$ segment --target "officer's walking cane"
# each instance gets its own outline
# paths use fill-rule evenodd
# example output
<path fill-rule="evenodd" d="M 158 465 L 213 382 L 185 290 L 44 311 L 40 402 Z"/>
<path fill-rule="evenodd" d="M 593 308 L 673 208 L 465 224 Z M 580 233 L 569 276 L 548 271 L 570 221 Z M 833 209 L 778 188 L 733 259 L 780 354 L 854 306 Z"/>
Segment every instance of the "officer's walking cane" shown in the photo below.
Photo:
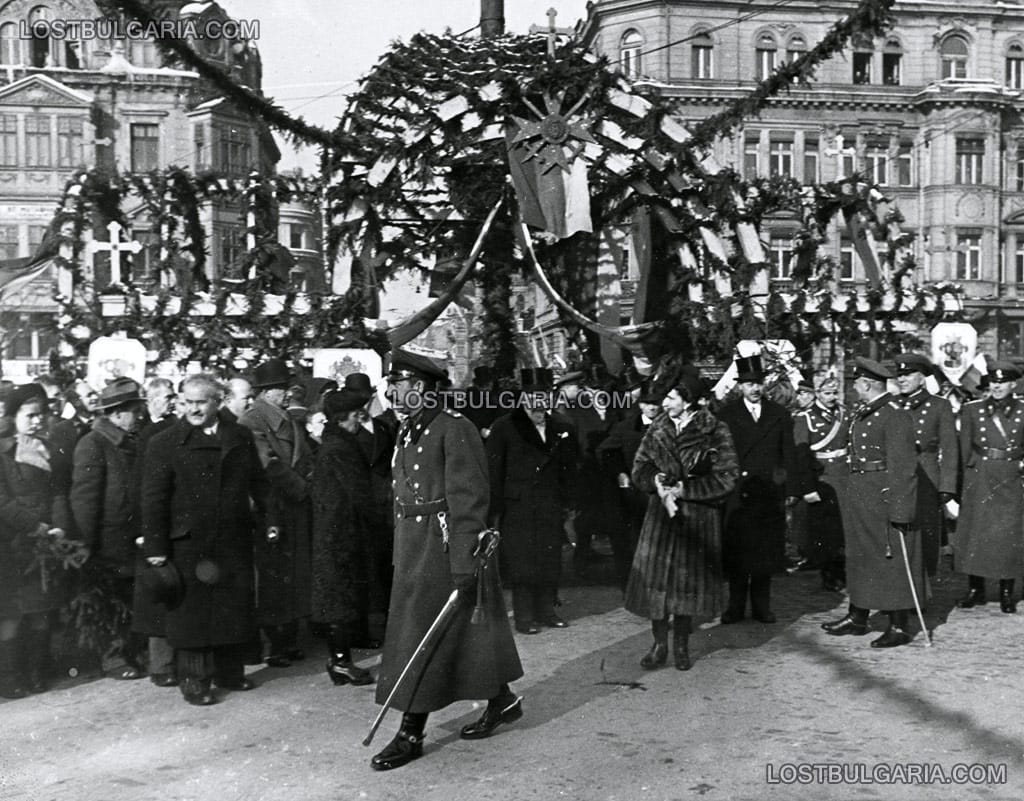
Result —
<path fill-rule="evenodd" d="M 898 529 L 899 536 L 903 560 L 919 622 L 920 622 L 922 632 L 925 636 L 925 647 L 932 647 L 931 634 L 926 626 L 921 607 L 919 601 L 909 561 L 904 532 Z"/>

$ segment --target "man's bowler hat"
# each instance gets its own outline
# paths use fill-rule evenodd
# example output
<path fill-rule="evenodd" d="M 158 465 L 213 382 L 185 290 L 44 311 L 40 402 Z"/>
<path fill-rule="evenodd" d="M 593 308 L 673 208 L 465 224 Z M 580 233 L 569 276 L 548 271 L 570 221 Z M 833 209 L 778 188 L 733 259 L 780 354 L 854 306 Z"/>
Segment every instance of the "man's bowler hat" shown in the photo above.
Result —
<path fill-rule="evenodd" d="M 294 377 L 283 360 L 274 358 L 258 366 L 255 370 L 253 376 L 252 387 L 256 389 L 286 388 L 292 384 Z"/>

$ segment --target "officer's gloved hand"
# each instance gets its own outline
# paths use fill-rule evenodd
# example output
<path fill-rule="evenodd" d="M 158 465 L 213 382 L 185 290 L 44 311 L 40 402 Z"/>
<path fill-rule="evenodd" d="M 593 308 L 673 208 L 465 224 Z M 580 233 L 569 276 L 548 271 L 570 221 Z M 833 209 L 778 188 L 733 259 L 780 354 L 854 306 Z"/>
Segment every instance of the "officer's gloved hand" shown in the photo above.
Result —
<path fill-rule="evenodd" d="M 464 593 L 470 593 L 476 589 L 476 575 L 472 573 L 466 574 L 452 574 L 453 587 Z"/>

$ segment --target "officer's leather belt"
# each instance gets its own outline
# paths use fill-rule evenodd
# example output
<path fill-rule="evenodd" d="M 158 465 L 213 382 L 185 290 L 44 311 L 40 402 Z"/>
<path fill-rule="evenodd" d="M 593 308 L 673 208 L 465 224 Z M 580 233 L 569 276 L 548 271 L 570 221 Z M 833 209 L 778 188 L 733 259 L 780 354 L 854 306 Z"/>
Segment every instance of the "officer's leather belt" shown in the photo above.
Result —
<path fill-rule="evenodd" d="M 396 501 L 402 516 L 404 518 L 433 515 L 443 511 L 447 511 L 449 509 L 446 499 L 441 499 L 429 501 L 421 503 L 405 503 L 401 501 Z"/>
<path fill-rule="evenodd" d="M 850 460 L 850 468 L 852 472 L 859 473 L 877 472 L 886 470 L 887 465 L 885 460 L 867 460 L 854 458 Z"/>
<path fill-rule="evenodd" d="M 847 450 L 845 449 L 841 449 L 826 451 L 820 451 L 815 453 L 816 457 L 823 460 L 834 459 L 847 456 Z"/>
<path fill-rule="evenodd" d="M 984 459 L 997 460 L 1007 460 L 1007 461 L 1024 459 L 1024 449 L 1020 448 L 1005 450 L 1006 449 L 984 448 L 974 447 L 975 453 Z"/>

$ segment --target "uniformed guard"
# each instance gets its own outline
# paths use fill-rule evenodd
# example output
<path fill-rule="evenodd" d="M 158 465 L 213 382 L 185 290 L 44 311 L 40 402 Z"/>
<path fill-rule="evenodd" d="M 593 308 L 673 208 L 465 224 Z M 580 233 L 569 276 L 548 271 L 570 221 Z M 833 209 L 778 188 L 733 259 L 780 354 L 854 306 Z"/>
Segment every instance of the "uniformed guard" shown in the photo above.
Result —
<path fill-rule="evenodd" d="M 435 388 L 446 372 L 427 356 L 410 351 L 395 350 L 388 377 L 388 400 L 401 412 L 408 414 L 399 431 L 393 467 L 395 504 L 394 583 L 376 696 L 377 703 L 385 704 L 398 684 L 389 706 L 404 711 L 400 730 L 388 745 L 370 760 L 374 770 L 394 770 L 421 756 L 423 735 L 428 714 L 461 699 L 490 699 L 481 719 L 461 730 L 463 740 L 488 737 L 497 726 L 513 722 L 522 716 L 522 699 L 513 694 L 508 684 L 523 675 L 495 568 L 482 569 L 479 587 L 474 571 L 480 562 L 474 553 L 486 528 L 489 500 L 488 468 L 481 436 L 472 423 L 459 413 L 442 409 Z M 407 676 L 416 680 L 397 682 L 455 589 L 478 600 L 475 611 L 472 602 L 462 602 L 425 661 L 417 660 Z"/>
<path fill-rule="evenodd" d="M 942 506 L 955 498 L 959 467 L 959 447 L 953 411 L 948 400 L 930 393 L 925 387 L 925 377 L 932 374 L 933 366 L 927 357 L 914 353 L 903 353 L 894 357 L 897 376 L 896 382 L 901 394 L 902 405 L 913 418 L 916 449 L 918 454 L 916 527 L 921 532 L 924 562 L 928 575 L 934 576 L 937 571 L 943 524 Z"/>
<path fill-rule="evenodd" d="M 1024 546 L 1021 535 L 1021 522 L 1024 509 L 1021 474 L 1024 457 L 1024 400 L 1012 396 L 1014 384 L 1020 377 L 1019 369 L 1007 362 L 994 362 L 988 373 L 990 397 L 963 405 L 962 411 L 960 441 L 964 471 L 962 503 L 956 533 L 953 539 L 955 569 L 969 575 L 969 593 L 957 605 L 963 609 L 985 604 L 985 578 L 1000 579 L 1000 602 L 1003 613 L 1014 613 L 1017 605 L 1013 599 L 1014 577 L 1024 573 Z"/>
<path fill-rule="evenodd" d="M 849 471 L 847 441 L 849 420 L 839 401 L 839 384 L 836 376 L 822 375 L 815 378 L 815 401 L 811 407 L 794 416 L 794 437 L 799 458 L 805 462 L 805 469 L 813 478 L 812 489 L 802 497 L 807 506 L 806 534 L 801 545 L 801 552 L 811 565 L 819 567 L 824 588 L 840 592 L 845 585 L 844 542 L 840 505 L 845 494 Z"/>
<path fill-rule="evenodd" d="M 875 648 L 895 647 L 909 643 L 912 637 L 907 633 L 908 611 L 916 604 L 903 559 L 900 537 L 905 538 L 907 557 L 918 597 L 922 597 L 925 584 L 920 534 L 912 528 L 916 506 L 917 458 L 911 417 L 886 390 L 886 381 L 895 377 L 892 372 L 875 361 L 860 357 L 856 361 L 856 378 L 853 385 L 860 402 L 852 417 L 848 431 L 850 472 L 845 501 L 841 506 L 844 526 L 847 578 L 850 601 L 848 614 L 839 620 L 823 624 L 822 628 L 832 635 L 862 635 L 868 632 L 868 617 L 872 608 L 886 610 L 890 623 L 884 634 L 870 643 Z"/>

